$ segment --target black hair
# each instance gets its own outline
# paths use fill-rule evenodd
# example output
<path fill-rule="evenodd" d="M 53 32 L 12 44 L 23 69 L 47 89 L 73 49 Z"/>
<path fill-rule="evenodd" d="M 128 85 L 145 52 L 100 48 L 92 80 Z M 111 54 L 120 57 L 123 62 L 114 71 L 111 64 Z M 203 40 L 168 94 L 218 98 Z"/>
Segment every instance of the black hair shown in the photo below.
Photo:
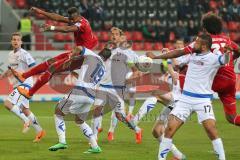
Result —
<path fill-rule="evenodd" d="M 210 35 L 208 34 L 202 34 L 198 36 L 201 40 L 205 42 L 205 43 L 209 50 L 211 48 L 212 44 L 212 39 Z"/>
<path fill-rule="evenodd" d="M 202 16 L 202 21 L 201 19 L 202 26 L 208 33 L 216 35 L 221 33 L 222 31 L 222 21 L 221 17 L 220 17 L 215 14 L 211 13 L 208 13 Z"/>
<path fill-rule="evenodd" d="M 100 57 L 101 56 L 104 60 L 105 62 L 111 55 L 111 49 L 105 48 L 103 49 L 98 53 Z"/>
<path fill-rule="evenodd" d="M 75 13 L 80 14 L 78 9 L 75 7 L 70 7 L 70 9 L 69 7 L 67 11 L 69 15 L 74 14 Z"/>

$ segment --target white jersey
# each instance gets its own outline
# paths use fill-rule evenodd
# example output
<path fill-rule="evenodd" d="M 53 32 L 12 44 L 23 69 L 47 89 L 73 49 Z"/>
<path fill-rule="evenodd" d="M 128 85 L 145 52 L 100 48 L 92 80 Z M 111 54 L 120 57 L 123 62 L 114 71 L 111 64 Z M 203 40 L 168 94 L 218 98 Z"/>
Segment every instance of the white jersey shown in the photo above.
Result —
<path fill-rule="evenodd" d="M 194 102 L 201 101 L 206 101 L 206 99 L 210 100 L 211 99 L 213 95 L 212 86 L 213 80 L 217 72 L 218 68 L 222 65 L 223 65 L 224 57 L 221 53 L 213 53 L 209 51 L 208 53 L 204 54 L 198 54 L 194 53 L 190 56 L 188 65 L 188 69 L 186 75 L 185 82 L 181 98 L 181 101 L 189 102 L 189 97 L 191 97 L 191 100 L 194 100 Z"/>
<path fill-rule="evenodd" d="M 134 63 L 135 63 L 137 55 L 130 50 L 130 49 L 117 48 L 113 50 L 112 49 L 112 54 L 110 58 L 106 62 L 106 73 L 103 79 L 100 83 L 102 84 L 100 85 L 111 86 L 116 87 L 116 88 L 120 87 L 124 87 L 125 85 L 126 78 L 128 73 L 132 71 L 131 70 L 130 66 Z"/>
<path fill-rule="evenodd" d="M 20 72 L 24 72 L 28 70 L 28 69 L 36 64 L 35 60 L 33 58 L 30 53 L 25 50 L 21 48 L 16 52 L 14 54 L 14 51 L 9 52 L 9 58 L 8 56 L 9 66 L 10 66 L 16 70 Z M 29 77 L 22 83 L 30 87 L 33 85 L 33 78 L 31 77 Z M 21 84 L 21 83 L 16 80 L 13 83 L 15 87 Z"/>
<path fill-rule="evenodd" d="M 97 84 L 98 85 L 106 71 L 105 70 L 104 62 L 100 56 L 96 54 L 92 51 L 86 48 L 84 48 L 82 52 L 82 53 L 84 57 L 84 61 L 81 67 L 77 72 L 79 75 L 79 76 L 75 84 L 76 86 L 80 86 L 85 88 L 96 89 Z"/>

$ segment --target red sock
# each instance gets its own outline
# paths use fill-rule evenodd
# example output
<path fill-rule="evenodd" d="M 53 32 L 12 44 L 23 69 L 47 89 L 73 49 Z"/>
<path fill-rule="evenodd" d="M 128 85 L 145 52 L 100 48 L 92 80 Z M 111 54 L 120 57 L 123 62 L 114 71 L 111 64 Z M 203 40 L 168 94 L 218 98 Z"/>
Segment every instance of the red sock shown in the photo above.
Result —
<path fill-rule="evenodd" d="M 33 87 L 29 90 L 29 95 L 31 96 L 40 88 L 45 84 L 51 79 L 52 75 L 48 70 L 47 72 L 46 72 L 38 78 L 36 82 Z"/>
<path fill-rule="evenodd" d="M 22 74 L 24 75 L 22 75 L 25 79 L 34 75 L 40 74 L 41 73 L 47 70 L 49 66 L 48 62 L 46 61 L 36 66 L 24 73 Z"/>
<path fill-rule="evenodd" d="M 237 115 L 234 119 L 234 124 L 240 126 L 240 115 Z"/>

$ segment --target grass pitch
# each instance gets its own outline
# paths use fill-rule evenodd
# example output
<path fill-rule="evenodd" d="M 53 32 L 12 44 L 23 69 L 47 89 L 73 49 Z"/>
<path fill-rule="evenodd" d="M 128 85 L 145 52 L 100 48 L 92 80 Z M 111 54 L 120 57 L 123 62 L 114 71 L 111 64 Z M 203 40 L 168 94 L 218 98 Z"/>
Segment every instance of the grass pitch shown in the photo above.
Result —
<path fill-rule="evenodd" d="M 2 104 L 0 104 L 0 160 L 83 160 L 153 160 L 157 159 L 157 156 L 159 144 L 151 135 L 151 129 L 154 123 L 154 120 L 162 106 L 158 105 L 153 111 L 150 116 L 144 118 L 144 120 L 139 124 L 143 129 L 143 143 L 139 145 L 135 144 L 134 133 L 122 124 L 119 123 L 115 133 L 115 140 L 111 143 L 107 141 L 107 133 L 109 126 L 110 118 L 110 114 L 104 115 L 103 126 L 104 130 L 99 137 L 99 144 L 104 151 L 100 154 L 84 154 L 83 152 L 89 148 L 88 143 L 78 127 L 72 122 L 66 122 L 67 132 L 67 141 L 69 148 L 65 150 L 61 150 L 56 152 L 51 152 L 47 149 L 52 145 L 58 142 L 58 139 L 55 130 L 53 115 L 55 102 L 34 102 L 30 104 L 32 110 L 38 118 L 39 122 L 47 132 L 46 136 L 39 144 L 32 143 L 36 132 L 32 129 L 26 134 L 21 134 L 22 122 L 10 112 L 6 110 Z M 196 115 L 194 115 L 178 132 L 174 138 L 174 142 L 181 151 L 186 155 L 188 160 L 216 160 L 215 156 L 213 153 L 212 146 L 203 129 L 197 122 Z M 216 99 L 213 104 L 217 121 L 217 125 L 220 135 L 223 140 L 227 159 L 230 160 L 240 160 L 240 147 L 238 144 L 240 141 L 240 128 L 229 124 L 225 119 L 221 103 Z M 142 104 L 138 101 L 137 106 L 134 110 L 136 112 L 137 108 Z M 238 107 L 240 104 L 238 101 Z"/>

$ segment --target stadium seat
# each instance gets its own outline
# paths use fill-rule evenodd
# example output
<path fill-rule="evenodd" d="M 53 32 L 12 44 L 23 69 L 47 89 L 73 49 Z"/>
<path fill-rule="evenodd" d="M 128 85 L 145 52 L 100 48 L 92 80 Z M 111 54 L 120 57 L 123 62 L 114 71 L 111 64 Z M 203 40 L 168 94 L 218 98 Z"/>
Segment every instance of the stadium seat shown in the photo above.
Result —
<path fill-rule="evenodd" d="M 143 48 L 142 43 L 140 42 L 134 42 L 132 48 L 134 50 L 142 50 Z"/>
<path fill-rule="evenodd" d="M 229 22 L 228 23 L 228 29 L 231 31 L 237 31 L 238 30 L 238 26 L 239 24 L 237 22 L 231 21 Z"/>
<path fill-rule="evenodd" d="M 144 45 L 143 50 L 144 50 L 148 51 L 153 50 L 152 43 L 148 42 L 145 42 Z"/>
<path fill-rule="evenodd" d="M 108 41 L 109 39 L 109 35 L 107 31 L 102 31 L 99 36 L 99 39 L 102 41 Z"/>
<path fill-rule="evenodd" d="M 54 38 L 55 41 L 59 42 L 63 42 L 65 37 L 64 36 L 62 33 L 55 33 Z"/>
<path fill-rule="evenodd" d="M 153 50 L 161 50 L 163 48 L 163 44 L 158 42 L 159 43 L 154 43 L 153 48 Z"/>
<path fill-rule="evenodd" d="M 132 40 L 135 41 L 142 41 L 144 39 L 142 33 L 138 31 L 134 31 L 132 34 Z"/>
<path fill-rule="evenodd" d="M 169 41 L 174 41 L 175 40 L 175 36 L 174 32 L 170 32 L 169 37 Z"/>
<path fill-rule="evenodd" d="M 174 48 L 174 45 L 172 43 L 168 42 L 169 43 L 165 43 L 165 48 L 172 49 Z"/>
<path fill-rule="evenodd" d="M 67 33 L 64 37 L 64 40 L 67 41 L 73 41 L 73 37 L 71 33 Z"/>
<path fill-rule="evenodd" d="M 28 7 L 27 6 L 26 0 L 16 0 L 16 7 L 20 9 L 24 9 Z"/>
<path fill-rule="evenodd" d="M 132 33 L 127 31 L 125 33 L 127 40 L 132 40 Z"/>
<path fill-rule="evenodd" d="M 53 45 L 49 43 L 47 44 L 46 45 L 46 50 L 56 50 L 56 48 L 52 46 Z"/>
<path fill-rule="evenodd" d="M 71 50 L 72 48 L 72 44 L 68 43 L 66 44 L 64 44 L 64 50 Z"/>

